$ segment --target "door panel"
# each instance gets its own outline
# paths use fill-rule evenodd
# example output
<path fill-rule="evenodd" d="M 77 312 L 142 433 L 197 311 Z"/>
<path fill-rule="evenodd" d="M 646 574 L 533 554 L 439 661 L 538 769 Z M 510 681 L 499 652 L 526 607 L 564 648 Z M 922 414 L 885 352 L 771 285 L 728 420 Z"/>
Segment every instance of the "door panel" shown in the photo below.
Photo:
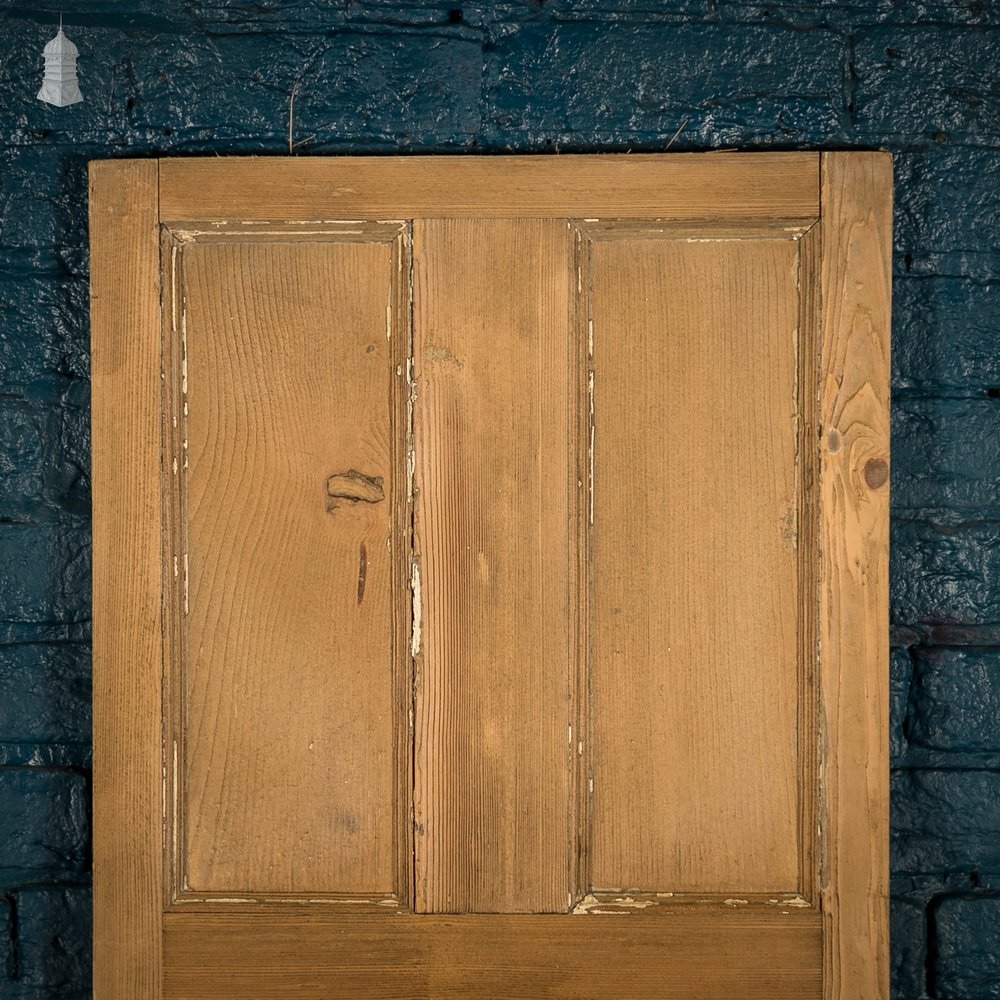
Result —
<path fill-rule="evenodd" d="M 596 887 L 684 893 L 795 893 L 800 891 L 798 726 L 814 729 L 813 713 L 797 720 L 800 669 L 798 560 L 797 555 L 803 425 L 798 406 L 798 337 L 810 333 L 810 317 L 801 315 L 798 285 L 799 233 L 604 228 L 583 233 L 584 285 L 589 288 L 593 384 L 593 525 L 591 531 L 593 780 L 591 882 Z"/>
<path fill-rule="evenodd" d="M 559 220 L 460 220 L 418 219 L 414 229 L 416 520 L 415 555 L 420 580 L 421 630 L 415 645 L 415 845 L 417 909 L 424 912 L 547 912 L 568 910 L 572 903 L 571 869 L 574 862 L 571 734 L 573 706 L 571 572 L 574 533 L 570 502 L 568 281 L 570 240 L 566 223 Z"/>
<path fill-rule="evenodd" d="M 887 1000 L 887 422 L 891 163 L 882 153 L 741 155 L 173 160 L 96 162 L 91 171 L 94 491 L 95 996 L 99 1000 L 255 997 L 664 997 Z"/>
<path fill-rule="evenodd" d="M 175 899 L 335 893 L 406 897 L 400 866 L 406 796 L 394 737 L 401 723 L 397 671 L 404 561 L 398 529 L 405 488 L 394 443 L 402 388 L 393 368 L 405 352 L 406 318 L 392 315 L 400 300 L 404 226 L 392 225 L 299 237 L 272 231 L 174 235 L 164 245 L 172 289 L 166 344 L 174 363 L 169 408 L 171 499 L 176 503 L 167 561 L 173 592 L 172 676 Z"/>

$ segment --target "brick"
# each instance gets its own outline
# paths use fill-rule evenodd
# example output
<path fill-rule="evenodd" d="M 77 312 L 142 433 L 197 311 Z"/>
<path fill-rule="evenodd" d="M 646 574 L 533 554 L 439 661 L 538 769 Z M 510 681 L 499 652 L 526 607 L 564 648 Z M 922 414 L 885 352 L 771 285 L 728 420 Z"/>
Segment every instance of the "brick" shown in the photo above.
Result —
<path fill-rule="evenodd" d="M 890 612 L 894 625 L 986 625 L 1000 621 L 1000 524 L 993 522 L 972 523 L 955 526 L 936 525 L 917 520 L 896 519 L 892 524 L 890 551 Z"/>
<path fill-rule="evenodd" d="M 891 974 L 891 1000 L 912 1000 L 924 996 L 924 970 L 927 938 L 925 914 L 923 907 L 908 901 L 893 899 L 890 906 Z"/>
<path fill-rule="evenodd" d="M 982 872 L 990 875 L 1000 872 L 1000 772 L 972 770 L 930 770 L 894 771 L 892 779 L 891 818 L 891 866 L 894 873 Z"/>
<path fill-rule="evenodd" d="M 67 887 L 42 885 L 19 889 L 14 896 L 17 913 L 17 932 L 18 988 L 26 993 L 28 988 L 43 988 L 50 991 L 47 996 L 64 997 L 66 988 L 83 987 L 90 983 L 92 963 L 91 936 L 91 889 L 85 885 Z M 14 997 L 21 997 L 23 993 L 17 992 Z"/>
<path fill-rule="evenodd" d="M 285 36 L 283 45 L 264 45 L 253 35 L 194 36 L 181 48 L 173 35 L 154 39 L 138 66 L 133 124 L 142 129 L 170 127 L 183 136 L 202 136 L 215 145 L 221 136 L 268 138 L 287 145 L 289 99 L 294 81 L 301 80 L 295 102 L 295 138 L 314 136 L 304 149 L 349 135 L 353 145 L 382 141 L 392 145 L 418 143 L 463 144 L 479 127 L 482 67 L 481 42 L 462 33 L 395 29 L 367 32 L 344 30 L 317 40 L 315 33 Z M 206 84 L 205 67 L 212 67 L 212 81 Z"/>
<path fill-rule="evenodd" d="M 84 527 L 55 524 L 0 523 L 0 616 L 4 621 L 35 624 L 82 622 L 90 618 L 90 531 Z"/>
<path fill-rule="evenodd" d="M 585 142 L 620 142 L 642 137 L 670 138 L 686 118 L 679 146 L 766 142 L 816 142 L 836 134 L 842 126 L 842 91 L 845 54 L 843 38 L 830 31 L 797 32 L 779 27 L 651 24 L 617 21 L 586 23 L 536 21 L 512 26 L 493 45 L 487 61 L 487 96 L 493 123 L 500 133 L 580 135 Z"/>
<path fill-rule="evenodd" d="M 892 503 L 894 513 L 916 516 L 923 512 L 937 523 L 956 523 L 964 521 L 1000 518 L 1000 400 L 984 397 L 977 399 L 898 399 L 892 405 Z"/>
<path fill-rule="evenodd" d="M 19 390 L 41 376 L 61 374 L 68 377 L 88 378 L 89 373 L 87 283 L 80 278 L 66 275 L 54 252 L 21 255 L 8 252 L 0 262 L 0 390 Z"/>
<path fill-rule="evenodd" d="M 854 95 L 854 121 L 859 131 L 884 138 L 891 135 L 928 137 L 945 132 L 953 141 L 986 140 L 1000 138 L 1000 97 L 988 68 L 1000 64 L 1000 29 L 986 27 L 952 28 L 937 26 L 880 28 L 856 34 L 852 66 L 856 79 Z"/>
<path fill-rule="evenodd" d="M 940 1000 L 1000 1000 L 1000 953 L 995 945 L 1000 936 L 1000 899 L 993 897 L 971 897 L 947 897 L 937 905 L 934 915 L 936 942 L 933 965 L 935 991 L 933 995 Z"/>
<path fill-rule="evenodd" d="M 0 516 L 8 520 L 30 517 L 38 502 L 37 498 L 43 488 L 44 464 L 44 421 L 37 419 L 30 405 L 22 396 L 0 396 Z"/>
<path fill-rule="evenodd" d="M 906 720 L 912 671 L 912 660 L 907 649 L 894 649 L 890 655 L 890 723 L 889 727 L 890 753 L 893 758 L 899 757 L 905 749 L 906 741 L 904 731 Z"/>
<path fill-rule="evenodd" d="M 11 977 L 14 971 L 13 930 L 12 915 L 12 908 L 8 899 L 0 896 L 0 990 L 5 979 Z"/>
<path fill-rule="evenodd" d="M 90 648 L 83 643 L 0 645 L 0 743 L 89 743 L 91 736 Z"/>
<path fill-rule="evenodd" d="M 0 844 L 4 845 L 0 859 L 0 884 L 9 884 L 45 878 L 62 878 L 78 876 L 86 871 L 89 861 L 88 788 L 84 775 L 69 771 L 51 771 L 35 768 L 0 768 Z"/>
<path fill-rule="evenodd" d="M 1000 339 L 1000 283 L 989 284 L 952 277 L 896 277 L 893 288 L 893 331 L 892 352 L 893 388 L 930 392 L 948 391 L 957 388 L 974 388 L 983 392 L 990 387 L 1000 387 L 1000 352 L 995 348 Z"/>
<path fill-rule="evenodd" d="M 86 188 L 86 157 L 75 147 L 40 145 L 23 147 L 8 147 L 0 152 L 0 237 L 7 246 L 51 247 L 61 245 L 83 246 L 87 240 L 87 215 L 82 195 Z"/>
<path fill-rule="evenodd" d="M 916 652 L 915 709 L 910 725 L 910 737 L 917 744 L 932 749 L 960 752 L 1000 751 L 1000 654 L 996 650 L 942 649 L 921 649 Z"/>
<path fill-rule="evenodd" d="M 985 0 L 777 0 L 714 0 L 710 8 L 706 5 L 705 14 L 756 21 L 772 19 L 804 28 L 820 24 L 832 24 L 847 29 L 879 24 L 908 25 L 927 23 L 939 27 L 946 25 L 990 26 L 1000 24 L 1000 10 Z M 618 5 L 613 0 L 590 0 L 595 6 L 611 9 Z M 656 0 L 639 0 L 647 6 L 655 6 Z M 565 0 L 566 4 L 578 5 L 578 0 Z"/>
<path fill-rule="evenodd" d="M 26 387 L 23 395 L 0 395 L 0 520 L 26 521 L 43 519 L 50 514 L 57 515 L 64 510 L 83 515 L 89 512 L 89 410 L 87 385 L 77 380 L 41 379 Z"/>
<path fill-rule="evenodd" d="M 894 206 L 894 246 L 899 253 L 919 254 L 925 251 L 963 254 L 971 251 L 995 264 L 1000 258 L 1000 187 L 994 181 L 1000 173 L 1000 149 L 956 148 L 940 148 L 921 152 L 897 154 L 894 158 L 895 191 Z"/>

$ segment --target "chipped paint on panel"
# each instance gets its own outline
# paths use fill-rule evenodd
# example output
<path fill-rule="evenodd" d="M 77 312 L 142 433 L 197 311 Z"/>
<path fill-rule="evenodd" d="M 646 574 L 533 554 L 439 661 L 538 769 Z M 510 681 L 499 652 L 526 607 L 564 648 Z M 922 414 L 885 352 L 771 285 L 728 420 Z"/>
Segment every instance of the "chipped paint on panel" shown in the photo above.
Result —
<path fill-rule="evenodd" d="M 421 618 L 422 612 L 420 574 L 419 563 L 414 559 L 411 570 L 412 620 L 411 655 L 414 659 L 419 655 L 421 647 Z"/>
<path fill-rule="evenodd" d="M 594 525 L 594 494 L 595 476 L 594 461 L 595 439 L 594 373 L 592 369 L 589 373 L 588 385 L 589 397 L 589 453 L 588 457 L 589 467 L 589 524 Z"/>

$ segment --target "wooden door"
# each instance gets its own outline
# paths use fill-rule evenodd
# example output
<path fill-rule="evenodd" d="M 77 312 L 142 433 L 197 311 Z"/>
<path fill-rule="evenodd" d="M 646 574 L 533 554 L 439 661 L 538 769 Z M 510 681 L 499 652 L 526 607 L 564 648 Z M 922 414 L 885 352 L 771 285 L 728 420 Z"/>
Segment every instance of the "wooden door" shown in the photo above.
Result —
<path fill-rule="evenodd" d="M 891 162 L 877 152 L 692 155 L 103 161 L 91 166 L 94 505 L 95 993 L 97 1000 L 223 998 L 743 998 L 749 1000 L 886 1000 L 888 398 Z"/>

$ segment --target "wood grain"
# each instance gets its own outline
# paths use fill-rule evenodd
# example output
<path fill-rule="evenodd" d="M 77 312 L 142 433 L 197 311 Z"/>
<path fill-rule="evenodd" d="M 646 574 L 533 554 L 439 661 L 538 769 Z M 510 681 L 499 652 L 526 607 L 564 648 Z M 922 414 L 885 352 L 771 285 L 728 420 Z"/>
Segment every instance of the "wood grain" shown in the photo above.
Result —
<path fill-rule="evenodd" d="M 391 1000 L 522 1000 L 622 1000 L 821 1000 L 821 918 L 809 912 L 789 916 L 753 917 L 743 914 L 677 915 L 665 920 L 612 916 L 517 915 L 361 918 L 336 922 L 294 919 L 253 922 L 168 915 L 165 941 L 168 964 L 166 1000 L 285 1000 L 327 1000 L 331 996 Z"/>
<path fill-rule="evenodd" d="M 784 235 L 749 239 L 629 233 L 622 238 L 594 239 L 587 268 L 593 343 L 593 525 L 591 530 L 593 799 L 590 879 L 592 887 L 734 894 L 794 892 L 799 885 L 798 753 L 796 743 L 799 674 L 797 518 L 799 501 L 797 384 L 798 242 Z"/>
<path fill-rule="evenodd" d="M 422 626 L 415 692 L 415 793 L 417 909 L 430 912 L 559 911 L 570 907 L 572 694 L 570 608 L 571 526 L 569 514 L 568 292 L 569 236 L 565 221 L 418 220 L 414 230 L 417 507 L 416 550 L 421 581 Z"/>
<path fill-rule="evenodd" d="M 407 794 L 395 745 L 397 728 L 406 726 L 398 673 L 406 668 L 401 601 L 405 577 L 405 486 L 396 439 L 403 433 L 401 365 L 406 351 L 401 227 L 371 226 L 355 238 L 268 234 L 205 242 L 183 238 L 169 257 L 179 267 L 172 313 L 177 319 L 175 474 L 182 511 L 174 549 L 180 626 L 175 681 L 178 787 L 177 893 L 239 895 L 365 893 L 407 895 L 398 870 Z"/>
<path fill-rule="evenodd" d="M 405 157 L 303 157 L 228 158 L 221 167 L 217 158 L 173 158 L 161 160 L 160 198 L 162 219 L 173 222 L 200 219 L 396 219 L 430 217 L 512 218 L 623 217 L 690 219 L 722 218 L 771 220 L 780 216 L 816 217 L 818 213 L 818 154 L 791 152 L 757 156 L 738 153 Z"/>
<path fill-rule="evenodd" d="M 825 857 L 823 888 L 826 997 L 831 1000 L 859 997 L 882 1000 L 888 997 L 888 566 L 889 520 L 888 484 L 892 178 L 891 158 L 885 153 L 823 154 L 822 259 L 821 271 L 822 335 L 819 372 L 821 577 L 819 612 L 826 755 L 823 774 Z"/>
<path fill-rule="evenodd" d="M 157 165 L 155 161 L 109 161 L 90 163 L 91 319 L 93 519 L 93 744 L 94 995 L 97 1000 L 160 1000 L 162 993 L 161 926 L 162 805 L 160 553 L 160 357 L 157 204 Z"/>

